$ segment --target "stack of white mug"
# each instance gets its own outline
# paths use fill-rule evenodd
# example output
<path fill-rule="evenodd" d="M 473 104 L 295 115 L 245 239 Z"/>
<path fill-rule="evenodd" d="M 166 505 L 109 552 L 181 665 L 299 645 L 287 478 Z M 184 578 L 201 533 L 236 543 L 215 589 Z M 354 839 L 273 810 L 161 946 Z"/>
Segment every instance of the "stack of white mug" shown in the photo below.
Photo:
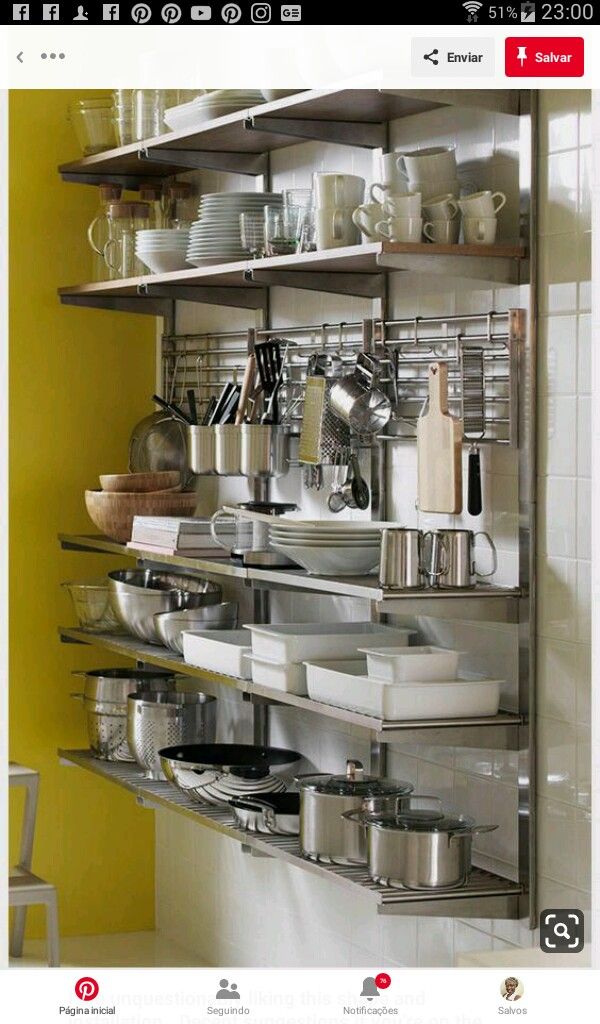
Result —
<path fill-rule="evenodd" d="M 316 241 L 317 249 L 329 249 L 359 244 L 360 236 L 353 218 L 354 211 L 363 201 L 366 181 L 361 177 L 349 174 L 327 173 L 315 173 L 313 177 L 313 191 L 315 207 Z"/>

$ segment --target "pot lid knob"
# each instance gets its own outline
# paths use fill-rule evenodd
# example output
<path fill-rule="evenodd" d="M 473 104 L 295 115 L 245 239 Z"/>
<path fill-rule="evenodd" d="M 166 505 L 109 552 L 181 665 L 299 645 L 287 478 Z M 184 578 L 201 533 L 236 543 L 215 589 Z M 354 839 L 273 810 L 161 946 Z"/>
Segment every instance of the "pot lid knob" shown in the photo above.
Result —
<path fill-rule="evenodd" d="M 346 777 L 350 780 L 357 780 L 361 779 L 364 773 L 364 766 L 359 760 L 348 759 L 346 763 Z"/>

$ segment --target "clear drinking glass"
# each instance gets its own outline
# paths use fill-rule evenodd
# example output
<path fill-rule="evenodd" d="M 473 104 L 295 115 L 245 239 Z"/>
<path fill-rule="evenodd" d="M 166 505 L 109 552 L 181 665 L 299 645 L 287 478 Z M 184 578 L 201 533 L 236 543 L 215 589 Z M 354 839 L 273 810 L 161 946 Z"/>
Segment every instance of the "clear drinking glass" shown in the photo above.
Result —
<path fill-rule="evenodd" d="M 300 237 L 297 252 L 311 252 L 316 251 L 316 222 L 315 211 L 313 207 L 302 210 L 302 214 L 300 230 Z"/>
<path fill-rule="evenodd" d="M 267 254 L 271 256 L 294 254 L 298 251 L 298 247 L 300 240 L 303 215 L 305 211 L 301 207 L 285 205 L 281 206 L 265 206 L 265 234 Z"/>
<path fill-rule="evenodd" d="M 312 188 L 298 188 L 284 189 L 282 193 L 283 197 L 283 204 L 286 206 L 294 206 L 308 209 L 314 207 L 313 192 Z"/>
<path fill-rule="evenodd" d="M 265 228 L 265 216 L 263 212 L 245 212 L 240 214 L 240 232 L 242 247 L 254 258 L 261 258 L 265 256 L 266 249 Z"/>
<path fill-rule="evenodd" d="M 118 142 L 120 146 L 128 145 L 134 141 L 133 121 L 133 91 L 130 89 L 113 90 L 114 110 L 114 117 Z"/>

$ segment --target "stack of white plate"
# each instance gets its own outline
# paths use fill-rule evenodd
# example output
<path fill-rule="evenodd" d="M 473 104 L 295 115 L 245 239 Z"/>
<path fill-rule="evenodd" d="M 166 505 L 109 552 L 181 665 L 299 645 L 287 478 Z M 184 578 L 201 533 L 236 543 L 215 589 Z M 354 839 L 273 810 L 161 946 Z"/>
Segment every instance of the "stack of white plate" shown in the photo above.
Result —
<path fill-rule="evenodd" d="M 264 98 L 261 90 L 213 90 L 189 102 L 166 109 L 164 116 L 164 120 L 168 127 L 175 131 L 193 130 L 206 122 L 264 102 Z"/>
<path fill-rule="evenodd" d="M 155 273 L 166 273 L 187 268 L 186 255 L 189 242 L 189 229 L 150 229 L 136 231 L 136 254 L 142 263 Z"/>
<path fill-rule="evenodd" d="M 199 219 L 191 226 L 187 261 L 195 266 L 200 266 L 215 263 L 247 259 L 249 254 L 242 248 L 240 232 L 240 213 L 253 212 L 261 213 L 266 205 L 280 205 L 282 201 L 281 193 L 225 192 L 203 195 L 198 211 Z"/>
<path fill-rule="evenodd" d="M 354 576 L 371 573 L 379 565 L 381 536 L 380 525 L 371 523 L 349 522 L 329 525 L 326 521 L 317 524 L 301 523 L 294 527 L 290 521 L 285 525 L 272 526 L 269 530 L 270 544 L 274 550 L 282 552 L 312 575 Z"/>

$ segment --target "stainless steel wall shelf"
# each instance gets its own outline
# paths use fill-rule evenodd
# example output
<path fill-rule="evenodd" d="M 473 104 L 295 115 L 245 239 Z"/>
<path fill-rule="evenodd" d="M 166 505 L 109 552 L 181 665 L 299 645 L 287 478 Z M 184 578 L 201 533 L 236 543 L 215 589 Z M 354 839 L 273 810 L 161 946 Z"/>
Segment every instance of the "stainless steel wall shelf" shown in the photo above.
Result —
<path fill-rule="evenodd" d="M 267 836 L 246 832 L 236 827 L 229 810 L 197 804 L 166 782 L 152 782 L 145 779 L 137 766 L 124 763 L 98 761 L 88 750 L 58 750 L 61 763 L 75 765 L 118 785 L 132 793 L 140 804 L 149 808 L 164 808 L 184 815 L 198 823 L 262 854 L 283 860 L 292 865 L 344 886 L 349 893 L 360 890 L 369 894 L 378 914 L 415 914 L 439 917 L 518 919 L 521 885 L 487 871 L 475 867 L 468 882 L 464 887 L 442 893 L 390 889 L 373 882 L 364 869 L 339 867 L 314 863 L 302 857 L 297 839 L 293 837 Z"/>

